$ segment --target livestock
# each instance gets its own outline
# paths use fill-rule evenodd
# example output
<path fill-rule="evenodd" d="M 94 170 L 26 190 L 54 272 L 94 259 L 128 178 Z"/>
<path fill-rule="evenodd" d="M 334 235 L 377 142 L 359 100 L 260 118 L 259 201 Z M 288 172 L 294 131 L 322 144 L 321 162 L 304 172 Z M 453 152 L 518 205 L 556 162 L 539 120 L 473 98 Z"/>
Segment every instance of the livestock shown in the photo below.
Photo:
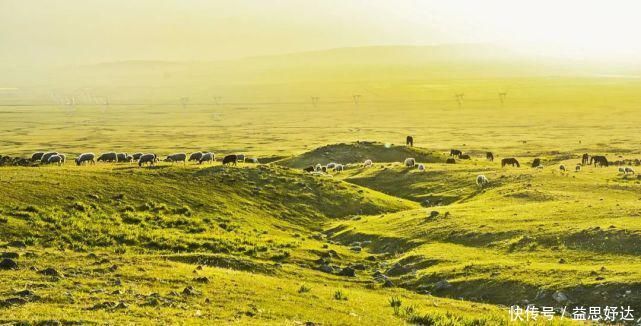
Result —
<path fill-rule="evenodd" d="M 224 157 L 222 163 L 224 165 L 230 164 L 230 163 L 234 165 L 235 167 L 237 164 L 237 155 L 233 154 L 232 154 Z"/>
<path fill-rule="evenodd" d="M 414 141 L 413 137 L 408 135 L 406 138 L 406 145 L 412 147 L 413 147 L 413 143 Z"/>
<path fill-rule="evenodd" d="M 245 155 L 243 154 L 236 154 L 237 158 L 237 161 L 244 162 L 245 162 Z"/>
<path fill-rule="evenodd" d="M 246 162 L 251 163 L 258 164 L 259 162 L 258 158 L 248 158 L 247 157 Z"/>
<path fill-rule="evenodd" d="M 59 166 L 64 164 L 64 160 L 66 160 L 60 155 L 53 155 L 49 157 L 47 161 L 47 164 L 56 164 Z"/>
<path fill-rule="evenodd" d="M 535 158 L 532 162 L 531 167 L 534 168 L 535 168 L 541 165 L 541 159 L 539 158 Z"/>
<path fill-rule="evenodd" d="M 635 172 L 633 168 L 631 167 L 625 167 L 625 174 L 635 174 Z"/>
<path fill-rule="evenodd" d="M 447 159 L 446 160 L 446 164 L 455 164 L 456 162 L 457 161 L 453 158 L 449 158 Z"/>
<path fill-rule="evenodd" d="M 202 153 L 202 155 L 199 160 L 198 163 L 201 164 L 204 162 L 209 162 L 211 165 L 215 159 L 215 154 L 211 152 L 205 152 L 207 153 Z"/>
<path fill-rule="evenodd" d="M 489 183 L 489 181 L 487 177 L 483 175 L 478 175 L 476 179 L 476 184 L 481 188 L 482 188 Z"/>
<path fill-rule="evenodd" d="M 494 160 L 494 156 L 492 152 L 486 152 L 486 159 L 490 161 L 493 161 Z"/>
<path fill-rule="evenodd" d="M 126 153 L 117 153 L 117 162 L 126 162 L 128 154 Z"/>
<path fill-rule="evenodd" d="M 341 164 L 336 164 L 336 165 L 333 170 L 336 172 L 340 172 L 344 170 L 344 166 Z"/>
<path fill-rule="evenodd" d="M 316 172 L 320 172 L 322 169 L 322 165 L 320 164 L 316 164 L 315 166 L 315 170 Z"/>
<path fill-rule="evenodd" d="M 168 155 L 165 160 L 166 161 L 174 163 L 175 162 L 180 162 L 182 161 L 184 165 L 186 163 L 187 155 L 184 153 L 173 153 L 175 154 Z"/>
<path fill-rule="evenodd" d="M 326 165 L 327 169 L 333 169 L 337 164 L 338 163 L 331 162 Z"/>
<path fill-rule="evenodd" d="M 589 163 L 590 157 L 588 153 L 584 153 L 582 156 L 582 159 L 581 164 L 586 165 Z"/>
<path fill-rule="evenodd" d="M 41 160 L 42 156 L 46 153 L 42 152 L 34 152 L 31 157 L 31 161 L 37 161 Z"/>
<path fill-rule="evenodd" d="M 203 153 L 201 152 L 193 152 L 195 153 L 191 153 L 191 155 L 189 157 L 188 161 L 200 161 L 201 157 L 202 159 Z"/>
<path fill-rule="evenodd" d="M 371 167 L 373 163 L 371 159 L 366 159 L 368 160 L 365 160 L 363 165 L 365 166 L 363 167 Z"/>
<path fill-rule="evenodd" d="M 93 153 L 83 153 L 75 159 L 76 164 L 79 166 L 86 162 L 90 164 L 95 164 L 95 154 Z"/>
<path fill-rule="evenodd" d="M 562 164 L 559 166 L 559 170 L 562 171 L 566 171 L 566 169 L 565 165 Z"/>
<path fill-rule="evenodd" d="M 132 155 L 127 155 L 125 159 L 126 162 L 130 163 L 134 161 L 134 159 Z"/>
<path fill-rule="evenodd" d="M 416 160 L 413 158 L 406 158 L 404 162 L 404 165 L 407 167 L 414 167 L 416 163 Z"/>
<path fill-rule="evenodd" d="M 154 154 L 153 154 L 147 153 L 149 154 L 145 154 L 141 155 L 138 161 L 138 164 L 140 168 L 143 164 L 147 164 L 147 162 L 150 166 L 154 166 L 157 158 L 158 157 Z"/>
<path fill-rule="evenodd" d="M 305 168 L 304 167 L 303 171 L 308 172 L 310 173 L 315 171 L 315 166 L 309 166 Z"/>
<path fill-rule="evenodd" d="M 451 149 L 450 152 L 450 156 L 460 156 L 462 153 L 462 151 L 455 149 Z"/>
<path fill-rule="evenodd" d="M 114 152 L 108 152 L 106 153 L 102 153 L 97 159 L 98 162 L 102 161 L 103 162 L 117 162 L 117 154 Z"/>
<path fill-rule="evenodd" d="M 471 159 L 470 155 L 466 154 L 461 154 L 460 156 L 459 154 L 459 159 L 471 160 L 469 159 Z"/>
<path fill-rule="evenodd" d="M 417 167 L 419 171 L 424 172 L 425 170 L 425 165 L 423 164 L 418 164 L 418 167 Z"/>
<path fill-rule="evenodd" d="M 626 172 L 625 173 L 625 168 L 623 167 L 619 167 L 618 170 L 619 173 L 625 174 Z"/>
<path fill-rule="evenodd" d="M 520 167 L 519 161 L 514 158 L 503 158 L 501 162 L 501 166 L 504 167 L 507 165 L 516 166 L 516 167 Z"/>
<path fill-rule="evenodd" d="M 594 164 L 595 168 L 598 164 L 598 166 L 603 167 L 608 167 L 609 164 L 607 158 L 604 156 L 599 155 L 595 155 L 590 158 L 590 160 L 589 164 Z"/>
<path fill-rule="evenodd" d="M 133 154 L 132 155 L 133 159 L 137 161 L 138 159 L 139 161 L 140 157 L 144 154 L 140 152 L 138 152 Z"/>
<path fill-rule="evenodd" d="M 47 152 L 46 154 L 45 152 L 41 158 L 41 163 L 48 163 L 49 158 L 54 155 L 58 155 L 58 153 L 56 152 Z"/>
<path fill-rule="evenodd" d="M 578 164 L 575 166 L 575 172 L 580 172 L 582 168 L 582 166 Z"/>

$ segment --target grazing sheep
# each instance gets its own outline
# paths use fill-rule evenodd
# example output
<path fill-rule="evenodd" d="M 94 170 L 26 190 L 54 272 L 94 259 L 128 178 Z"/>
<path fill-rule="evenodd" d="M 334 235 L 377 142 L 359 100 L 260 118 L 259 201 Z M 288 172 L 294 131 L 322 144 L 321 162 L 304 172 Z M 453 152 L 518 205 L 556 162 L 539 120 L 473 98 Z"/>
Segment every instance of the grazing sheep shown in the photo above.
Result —
<path fill-rule="evenodd" d="M 248 158 L 247 157 L 246 162 L 251 163 L 258 164 L 259 162 L 258 158 Z"/>
<path fill-rule="evenodd" d="M 117 162 L 126 162 L 128 154 L 126 153 L 117 153 L 116 160 L 117 158 Z"/>
<path fill-rule="evenodd" d="M 455 149 L 451 149 L 450 152 L 450 156 L 460 156 L 462 153 L 462 151 Z"/>
<path fill-rule="evenodd" d="M 406 145 L 412 147 L 413 147 L 413 143 L 414 141 L 413 137 L 408 135 L 406 138 Z"/>
<path fill-rule="evenodd" d="M 486 159 L 490 161 L 493 161 L 494 160 L 494 156 L 492 152 L 486 152 Z"/>
<path fill-rule="evenodd" d="M 127 155 L 125 159 L 126 162 L 131 163 L 135 160 L 134 159 L 132 155 Z"/>
<path fill-rule="evenodd" d="M 588 153 L 584 153 L 582 156 L 582 159 L 581 164 L 586 165 L 589 163 L 590 157 Z"/>
<path fill-rule="evenodd" d="M 224 165 L 230 164 L 230 163 L 234 165 L 235 167 L 237 164 L 237 155 L 233 154 L 232 154 L 224 157 L 222 163 Z"/>
<path fill-rule="evenodd" d="M 114 152 L 108 152 L 106 153 L 102 153 L 97 159 L 98 162 L 102 161 L 105 162 L 117 162 L 117 154 Z"/>
<path fill-rule="evenodd" d="M 64 164 L 64 160 L 66 160 L 60 155 L 53 155 L 48 158 L 47 164 L 56 164 L 59 166 Z"/>
<path fill-rule="evenodd" d="M 641 165 L 641 160 L 637 159 L 634 160 L 634 165 L 637 166 Z"/>
<path fill-rule="evenodd" d="M 95 164 L 95 154 L 93 153 L 83 153 L 75 159 L 76 164 L 79 166 L 83 164 L 84 163 Z"/>
<path fill-rule="evenodd" d="M 54 155 L 58 155 L 58 153 L 56 152 L 47 152 L 46 154 L 45 152 L 41 158 L 41 163 L 48 163 L 49 158 Z"/>
<path fill-rule="evenodd" d="M 324 165 L 321 169 L 322 172 L 325 173 L 327 172 L 327 167 L 325 166 Z"/>
<path fill-rule="evenodd" d="M 237 161 L 244 162 L 245 162 L 245 155 L 243 154 L 236 154 L 237 160 Z"/>
<path fill-rule="evenodd" d="M 489 183 L 489 181 L 486 176 L 482 175 L 478 175 L 476 179 L 476 183 L 481 189 Z"/>
<path fill-rule="evenodd" d="M 368 159 L 364 161 L 364 167 L 371 167 L 373 163 L 371 159 Z"/>
<path fill-rule="evenodd" d="M 516 167 L 520 167 L 520 165 L 518 161 L 514 158 L 503 158 L 501 162 L 501 166 L 504 167 L 507 165 L 516 166 Z"/>
<path fill-rule="evenodd" d="M 446 160 L 446 164 L 455 164 L 456 162 L 457 161 L 453 158 L 449 158 Z"/>
<path fill-rule="evenodd" d="M 144 153 L 138 152 L 133 154 L 132 155 L 133 159 L 137 161 L 138 161 L 143 154 Z"/>
<path fill-rule="evenodd" d="M 470 155 L 465 154 L 461 154 L 460 156 L 459 154 L 459 159 L 464 159 L 469 160 L 471 159 Z"/>
<path fill-rule="evenodd" d="M 207 153 L 202 153 L 202 155 L 198 162 L 200 164 L 202 164 L 204 162 L 208 162 L 212 165 L 214 160 L 215 160 L 215 154 L 211 152 L 205 152 Z"/>
<path fill-rule="evenodd" d="M 305 168 L 304 167 L 303 171 L 308 172 L 310 173 L 315 171 L 315 167 L 313 166 L 309 166 Z"/>
<path fill-rule="evenodd" d="M 422 172 L 426 171 L 425 170 L 425 165 L 423 164 L 418 164 L 418 170 Z"/>
<path fill-rule="evenodd" d="M 331 162 L 326 165 L 327 169 L 331 169 L 336 168 L 334 167 L 338 164 L 337 163 Z"/>
<path fill-rule="evenodd" d="M 541 159 L 539 158 L 535 158 L 532 162 L 531 167 L 534 168 L 535 168 L 541 165 Z"/>
<path fill-rule="evenodd" d="M 575 166 L 575 172 L 580 172 L 582 168 L 582 166 L 578 164 Z"/>
<path fill-rule="evenodd" d="M 404 165 L 407 167 L 414 167 L 416 163 L 416 160 L 413 158 L 406 158 L 404 162 Z"/>
<path fill-rule="evenodd" d="M 623 167 L 619 167 L 618 170 L 619 173 L 625 174 L 626 172 L 625 173 L 625 168 Z"/>
<path fill-rule="evenodd" d="M 333 170 L 336 172 L 340 172 L 344 170 L 344 165 L 340 164 L 336 164 Z"/>
<path fill-rule="evenodd" d="M 316 164 L 315 166 L 315 170 L 316 172 L 320 172 L 322 169 L 322 165 L 320 164 Z"/>
<path fill-rule="evenodd" d="M 165 160 L 165 161 L 174 163 L 177 162 L 183 162 L 183 164 L 186 164 L 187 155 L 184 153 L 173 153 L 175 154 L 168 155 Z"/>
<path fill-rule="evenodd" d="M 635 172 L 633 168 L 631 167 L 625 167 L 625 174 L 635 174 Z"/>
<path fill-rule="evenodd" d="M 566 170 L 566 169 L 565 165 L 561 164 L 559 167 L 560 171 L 565 172 Z"/>
<path fill-rule="evenodd" d="M 147 164 L 147 162 L 150 166 L 154 166 L 157 158 L 158 157 L 154 154 L 145 154 L 141 155 L 138 161 L 138 164 L 140 168 L 143 164 Z"/>
<path fill-rule="evenodd" d="M 193 152 L 195 153 L 191 153 L 191 155 L 189 157 L 188 161 L 200 161 L 201 157 L 202 159 L 203 153 L 201 152 Z"/>
<path fill-rule="evenodd" d="M 31 161 L 33 161 L 33 162 L 41 160 L 43 155 L 46 154 L 43 152 L 36 152 L 32 154 Z"/>
<path fill-rule="evenodd" d="M 608 167 L 609 164 L 607 158 L 604 156 L 596 155 L 598 156 L 592 156 L 590 159 L 589 165 L 590 164 L 594 164 L 595 168 L 598 164 L 598 166 L 603 167 Z"/>

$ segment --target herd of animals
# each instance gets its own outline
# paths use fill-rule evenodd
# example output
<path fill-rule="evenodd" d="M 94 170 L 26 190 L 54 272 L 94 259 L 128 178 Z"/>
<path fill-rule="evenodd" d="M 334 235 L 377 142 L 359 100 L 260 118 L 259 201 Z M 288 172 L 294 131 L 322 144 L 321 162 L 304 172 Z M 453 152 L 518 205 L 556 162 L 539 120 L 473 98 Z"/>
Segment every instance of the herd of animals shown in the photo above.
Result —
<path fill-rule="evenodd" d="M 132 154 L 112 152 L 106 152 L 98 156 L 93 153 L 84 153 L 77 156 L 74 160 L 77 166 L 93 164 L 97 162 L 126 163 L 137 163 L 140 168 L 144 165 L 154 166 L 160 160 L 157 154 L 139 152 Z M 641 166 L 641 159 L 624 159 L 610 162 L 604 155 L 590 155 L 586 153 L 581 156 L 581 162 L 574 167 L 575 172 L 581 171 L 582 166 L 591 165 L 598 167 L 607 167 L 611 165 L 619 166 L 618 171 L 625 175 L 636 174 L 631 165 Z M 180 162 L 184 164 L 191 161 L 200 164 L 207 163 L 211 164 L 217 159 L 213 152 L 193 152 L 189 156 L 185 153 L 176 153 L 168 155 L 163 161 L 175 163 Z M 30 162 L 34 163 L 63 165 L 68 159 L 64 154 L 56 152 L 35 152 L 31 157 Z M 302 170 L 311 173 L 326 173 L 330 171 L 341 172 L 347 167 L 343 164 L 332 162 L 325 165 L 318 164 L 306 167 Z M 243 154 L 232 154 L 222 157 L 222 165 L 235 165 L 239 162 L 259 163 L 258 158 L 248 158 Z M 450 149 L 450 157 L 446 159 L 446 164 L 456 164 L 456 158 L 463 160 L 470 160 L 471 156 L 457 149 Z M 415 168 L 422 172 L 426 170 L 425 165 L 417 162 L 415 158 L 407 158 L 402 162 L 406 167 Z M 501 159 L 501 167 L 509 166 L 520 167 L 519 161 L 514 156 Z M 481 187 L 487 185 L 490 181 L 483 175 L 478 175 L 475 182 Z M 544 167 L 540 158 L 534 158 L 531 164 L 531 168 L 543 169 Z M 415 139 L 411 136 L 406 136 L 406 146 L 413 147 Z M 495 155 L 491 152 L 486 152 L 486 159 L 494 162 Z M 369 167 L 374 164 L 370 158 L 363 162 L 363 167 Z M 563 164 L 559 164 L 559 170 L 564 173 L 570 169 Z M 20 159 L 24 161 L 30 161 L 27 159 Z"/>
<path fill-rule="evenodd" d="M 100 162 L 119 163 L 123 162 L 130 163 L 137 162 L 138 166 L 148 165 L 152 166 L 160 160 L 157 154 L 151 153 L 145 153 L 139 152 L 130 155 L 126 153 L 106 152 L 98 156 L 93 153 L 85 153 L 81 154 L 74 159 L 76 165 L 80 166 Z M 186 153 L 175 153 L 167 156 L 163 161 L 175 163 L 180 162 L 184 164 L 192 161 L 199 164 L 206 163 L 213 163 L 216 159 L 215 154 L 211 152 L 193 152 L 188 157 Z M 66 161 L 66 155 L 56 152 L 37 152 L 32 154 L 31 158 L 31 162 L 39 162 L 42 164 L 50 164 L 63 165 Z M 231 154 L 223 157 L 222 161 L 223 165 L 231 164 L 236 165 L 238 161 L 245 162 L 258 163 L 257 158 L 246 158 L 244 154 Z"/>

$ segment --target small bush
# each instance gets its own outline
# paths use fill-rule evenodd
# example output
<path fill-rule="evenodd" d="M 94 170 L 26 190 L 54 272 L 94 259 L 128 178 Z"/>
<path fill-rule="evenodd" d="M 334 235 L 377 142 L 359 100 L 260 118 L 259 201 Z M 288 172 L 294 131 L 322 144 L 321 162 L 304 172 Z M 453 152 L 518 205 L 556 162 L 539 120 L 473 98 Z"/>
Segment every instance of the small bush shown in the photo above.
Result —
<path fill-rule="evenodd" d="M 389 302 L 390 306 L 394 309 L 394 313 L 395 315 L 399 315 L 400 308 L 402 304 L 402 302 L 400 298 L 396 297 L 391 297 L 389 300 Z"/>
<path fill-rule="evenodd" d="M 311 288 L 307 287 L 304 283 L 303 286 L 302 284 L 298 290 L 298 293 L 307 293 L 311 291 Z"/>
<path fill-rule="evenodd" d="M 337 290 L 334 294 L 333 296 L 335 300 L 343 301 L 347 301 L 348 299 L 346 295 L 340 290 Z"/>

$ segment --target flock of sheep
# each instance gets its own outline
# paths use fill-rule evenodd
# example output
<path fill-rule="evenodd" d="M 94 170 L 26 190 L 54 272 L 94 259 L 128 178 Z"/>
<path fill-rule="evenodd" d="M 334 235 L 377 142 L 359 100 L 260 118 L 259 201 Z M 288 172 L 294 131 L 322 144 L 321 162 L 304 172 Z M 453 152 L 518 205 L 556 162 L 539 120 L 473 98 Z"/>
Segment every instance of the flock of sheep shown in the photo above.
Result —
<path fill-rule="evenodd" d="M 152 166 L 160 160 L 156 154 L 139 152 L 130 155 L 126 153 L 107 152 L 97 156 L 93 153 L 85 153 L 81 154 L 74 159 L 75 163 L 79 166 L 89 164 L 93 165 L 97 162 L 102 162 L 119 163 L 123 162 L 130 163 L 137 162 L 138 166 L 148 165 Z M 175 153 L 167 156 L 164 160 L 166 162 L 181 162 L 185 164 L 193 161 L 199 164 L 208 163 L 212 164 L 216 159 L 215 154 L 211 152 L 194 152 L 187 157 L 187 153 Z M 49 164 L 64 165 L 66 161 L 66 155 L 58 152 L 35 152 L 31 157 L 31 162 L 39 162 L 42 164 Z M 231 154 L 223 157 L 222 162 L 224 165 L 231 164 L 236 165 L 238 161 L 245 162 L 258 163 L 257 158 L 246 158 L 244 154 Z"/>

